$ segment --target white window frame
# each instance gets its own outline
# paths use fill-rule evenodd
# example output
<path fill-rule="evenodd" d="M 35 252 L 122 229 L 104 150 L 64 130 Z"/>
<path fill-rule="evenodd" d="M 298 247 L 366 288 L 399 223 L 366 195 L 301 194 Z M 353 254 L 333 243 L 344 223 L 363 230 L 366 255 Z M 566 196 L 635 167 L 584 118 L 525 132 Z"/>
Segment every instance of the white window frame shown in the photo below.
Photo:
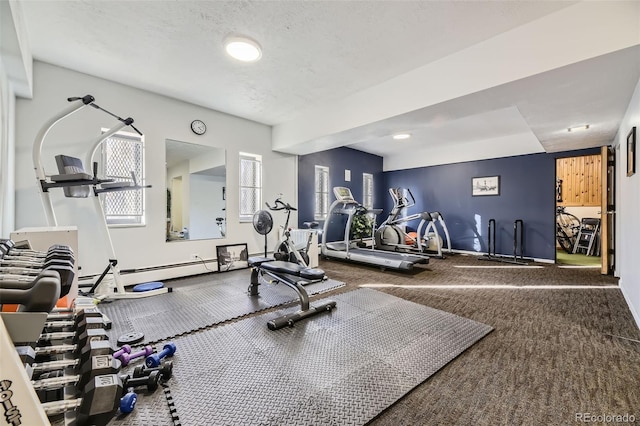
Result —
<path fill-rule="evenodd" d="M 363 206 L 369 209 L 373 209 L 374 187 L 374 183 L 373 174 L 367 173 L 363 173 Z"/>
<path fill-rule="evenodd" d="M 109 227 L 120 227 L 145 226 L 146 222 L 145 195 L 144 189 L 136 190 L 107 192 L 102 195 L 102 203 L 106 221 Z M 116 161 L 121 162 L 123 158 L 115 158 L 109 154 L 109 144 L 116 140 L 126 140 L 132 143 L 140 146 L 140 158 L 138 162 L 132 161 L 130 165 L 126 169 L 133 171 L 136 176 L 136 184 L 143 186 L 145 181 L 145 149 L 144 136 L 136 133 L 119 131 L 103 141 L 101 147 L 102 170 L 106 179 L 112 179 L 115 181 L 132 181 L 131 174 L 125 175 L 112 175 L 108 174 L 110 161 Z M 138 211 L 133 214 L 109 214 L 108 211 L 109 200 L 132 196 L 140 198 Z M 102 129 L 104 134 L 107 129 Z M 87 165 L 89 168 L 93 165 Z M 117 204 L 123 204 L 119 202 Z"/>
<path fill-rule="evenodd" d="M 314 220 L 325 220 L 328 213 L 329 203 L 329 167 L 323 166 L 315 165 L 314 172 Z M 326 188 L 322 188 L 320 179 L 324 178 Z M 319 198 L 323 202 L 318 203 Z"/>
<path fill-rule="evenodd" d="M 261 155 L 239 152 L 239 222 L 251 222 L 256 211 L 260 210 L 262 203 L 263 168 Z M 258 166 L 258 175 L 255 180 L 257 184 L 253 185 L 243 185 L 243 182 L 251 179 L 251 176 L 243 176 L 243 162 L 252 162 Z M 253 209 L 247 209 L 248 206 L 243 206 L 244 200 L 243 193 L 247 190 L 256 191 L 257 189 L 255 204 Z"/>

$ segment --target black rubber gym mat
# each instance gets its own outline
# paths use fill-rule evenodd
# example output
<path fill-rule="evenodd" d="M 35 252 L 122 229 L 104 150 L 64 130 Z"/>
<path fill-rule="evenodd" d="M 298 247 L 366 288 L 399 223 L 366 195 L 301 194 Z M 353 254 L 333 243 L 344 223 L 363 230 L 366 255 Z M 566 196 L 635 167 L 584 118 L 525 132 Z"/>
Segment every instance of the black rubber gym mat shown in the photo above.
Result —
<path fill-rule="evenodd" d="M 141 332 L 145 335 L 143 343 L 154 343 L 266 309 L 299 300 L 297 294 L 284 284 L 259 286 L 260 296 L 251 297 L 246 293 L 250 283 L 250 270 L 242 270 L 221 274 L 212 274 L 205 276 L 210 282 L 193 285 L 184 285 L 190 279 L 184 279 L 174 287 L 173 292 L 139 299 L 124 299 L 100 304 L 99 308 L 114 324 L 108 334 L 111 341 L 116 342 L 119 336 L 132 332 Z M 344 282 L 329 280 L 305 286 L 310 296 L 344 286 Z M 192 279 L 202 281 L 203 277 Z"/>
<path fill-rule="evenodd" d="M 223 326 L 176 338 L 177 351 L 174 357 L 174 377 L 168 382 L 181 425 L 316 425 L 320 424 L 361 425 L 366 423 L 490 332 L 493 327 L 370 289 L 360 289 L 332 297 L 337 303 L 337 309 L 299 322 L 293 327 L 270 332 L 265 323 L 274 317 L 297 310 L 292 308 L 249 318 Z M 113 420 L 111 424 L 173 424 L 159 422 L 159 417 L 147 418 L 145 405 L 140 404 L 128 419 Z"/>

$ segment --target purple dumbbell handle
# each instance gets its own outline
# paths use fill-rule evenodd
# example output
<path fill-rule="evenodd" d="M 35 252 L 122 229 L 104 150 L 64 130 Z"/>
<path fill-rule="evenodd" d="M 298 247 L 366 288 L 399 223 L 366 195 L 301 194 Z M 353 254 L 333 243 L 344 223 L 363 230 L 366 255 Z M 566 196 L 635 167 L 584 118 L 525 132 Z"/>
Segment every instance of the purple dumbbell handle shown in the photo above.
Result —
<path fill-rule="evenodd" d="M 131 353 L 131 349 L 130 345 L 125 344 L 117 351 L 113 354 L 113 357 L 117 359 L 121 357 L 124 353 L 128 353 L 127 354 Z"/>
<path fill-rule="evenodd" d="M 132 360 L 140 357 L 147 356 L 153 353 L 153 348 L 150 346 L 145 346 L 141 351 L 131 354 L 124 353 L 119 358 L 122 364 L 122 366 L 126 366 Z"/>

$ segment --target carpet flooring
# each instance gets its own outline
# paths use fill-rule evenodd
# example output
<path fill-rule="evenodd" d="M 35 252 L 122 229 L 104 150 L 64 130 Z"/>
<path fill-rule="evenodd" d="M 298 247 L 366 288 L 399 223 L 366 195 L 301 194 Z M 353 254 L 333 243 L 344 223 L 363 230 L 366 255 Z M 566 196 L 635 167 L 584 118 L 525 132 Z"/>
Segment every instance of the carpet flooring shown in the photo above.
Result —
<path fill-rule="evenodd" d="M 640 333 L 614 277 L 604 276 L 597 269 L 565 269 L 549 264 L 531 264 L 537 268 L 487 268 L 475 269 L 481 262 L 472 256 L 455 255 L 443 260 L 432 259 L 428 265 L 421 265 L 410 273 L 401 273 L 332 260 L 322 261 L 320 265 L 331 278 L 347 282 L 344 292 L 355 286 L 371 286 L 399 297 L 491 325 L 495 330 L 371 422 L 374 426 L 423 425 L 545 425 L 575 424 L 577 417 L 589 412 L 593 416 L 631 415 L 640 422 L 640 344 L 614 336 L 640 340 Z"/>

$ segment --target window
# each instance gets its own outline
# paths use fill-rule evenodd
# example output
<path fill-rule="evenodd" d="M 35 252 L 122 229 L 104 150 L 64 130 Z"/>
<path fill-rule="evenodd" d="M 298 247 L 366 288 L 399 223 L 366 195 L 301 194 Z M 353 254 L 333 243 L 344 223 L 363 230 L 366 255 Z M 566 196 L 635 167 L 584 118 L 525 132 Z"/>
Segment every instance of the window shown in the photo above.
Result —
<path fill-rule="evenodd" d="M 314 220 L 324 220 L 327 216 L 329 204 L 329 167 L 315 165 L 315 197 Z"/>
<path fill-rule="evenodd" d="M 102 160 L 105 178 L 117 181 L 133 181 L 132 172 L 135 177 L 135 181 L 139 186 L 144 184 L 144 143 L 143 136 L 137 134 L 118 132 L 105 140 L 102 144 Z M 112 225 L 140 225 L 145 223 L 144 200 L 144 190 L 134 190 L 109 192 L 104 194 L 103 203 L 107 224 Z"/>
<path fill-rule="evenodd" d="M 373 175 L 368 173 L 363 173 L 363 204 L 366 208 L 373 209 Z"/>
<path fill-rule="evenodd" d="M 260 210 L 261 203 L 262 183 L 262 157 L 258 155 L 242 153 L 240 153 L 239 199 L 240 203 L 239 216 L 239 221 L 244 222 L 251 221 L 254 213 Z"/>

